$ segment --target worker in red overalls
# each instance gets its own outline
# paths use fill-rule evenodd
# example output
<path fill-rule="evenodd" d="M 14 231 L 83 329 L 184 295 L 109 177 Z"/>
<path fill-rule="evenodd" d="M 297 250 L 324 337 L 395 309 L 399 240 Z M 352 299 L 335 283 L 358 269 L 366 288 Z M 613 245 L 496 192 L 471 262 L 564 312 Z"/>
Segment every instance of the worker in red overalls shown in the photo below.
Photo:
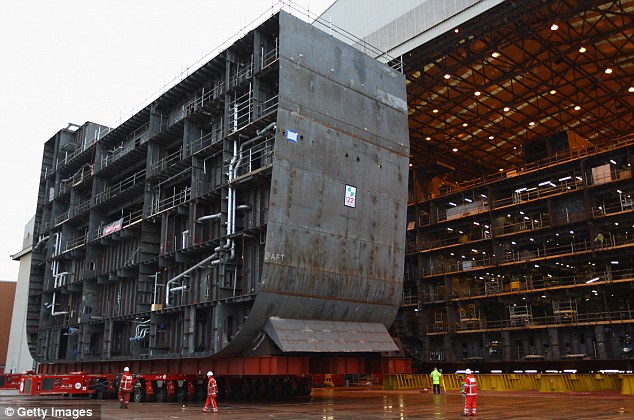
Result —
<path fill-rule="evenodd" d="M 212 371 L 209 371 L 207 374 L 208 381 L 207 390 L 207 398 L 204 407 L 202 408 L 202 412 L 218 412 L 217 404 L 215 399 L 217 395 L 218 391 L 218 387 Z"/>
<path fill-rule="evenodd" d="M 128 405 L 132 388 L 133 378 L 130 372 L 129 367 L 125 367 L 122 375 L 120 379 L 118 393 L 118 397 L 120 404 L 120 409 L 123 408 L 128 409 Z"/>
<path fill-rule="evenodd" d="M 464 381 L 462 385 L 462 392 L 465 396 L 465 403 L 463 416 L 477 416 L 476 412 L 477 394 L 477 387 L 476 378 L 472 374 L 472 372 L 469 368 L 465 370 L 466 375 Z"/>

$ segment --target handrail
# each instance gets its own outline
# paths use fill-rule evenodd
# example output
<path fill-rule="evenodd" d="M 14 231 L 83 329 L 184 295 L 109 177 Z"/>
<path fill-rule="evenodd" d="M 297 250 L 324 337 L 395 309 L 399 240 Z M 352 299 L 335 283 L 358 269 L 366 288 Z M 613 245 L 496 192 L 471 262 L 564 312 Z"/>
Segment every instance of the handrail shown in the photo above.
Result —
<path fill-rule="evenodd" d="M 124 179 L 116 184 L 106 188 L 95 196 L 95 205 L 103 202 L 106 200 L 111 198 L 136 185 L 145 181 L 145 168 Z"/>
<path fill-rule="evenodd" d="M 544 159 L 526 164 L 519 173 L 516 168 L 506 170 L 465 181 L 460 182 L 451 187 L 439 192 L 433 199 L 447 196 L 462 191 L 484 186 L 497 181 L 518 175 L 536 171 L 576 160 L 583 157 L 591 156 L 620 148 L 629 146 L 634 144 L 634 135 L 627 135 L 629 136 L 619 137 L 612 141 L 601 147 L 595 146 L 586 147 L 559 154 L 554 155 Z M 432 200 L 433 198 L 429 197 L 422 200 L 416 200 L 415 203 L 419 203 Z"/>
<path fill-rule="evenodd" d="M 556 256 L 575 255 L 590 253 L 599 250 L 605 250 L 634 244 L 634 235 L 627 235 L 626 233 L 616 234 L 610 233 L 604 244 L 597 244 L 590 240 L 574 241 L 559 245 L 547 246 L 547 242 L 540 246 L 536 246 L 532 248 L 526 248 L 516 249 L 509 251 L 503 256 L 497 256 L 494 260 L 489 254 L 467 259 L 457 258 L 450 260 L 437 261 L 438 265 L 431 268 L 422 267 L 421 278 L 438 275 L 454 273 L 492 267 L 495 265 L 505 265 L 529 261 L 538 262 L 544 259 Z"/>

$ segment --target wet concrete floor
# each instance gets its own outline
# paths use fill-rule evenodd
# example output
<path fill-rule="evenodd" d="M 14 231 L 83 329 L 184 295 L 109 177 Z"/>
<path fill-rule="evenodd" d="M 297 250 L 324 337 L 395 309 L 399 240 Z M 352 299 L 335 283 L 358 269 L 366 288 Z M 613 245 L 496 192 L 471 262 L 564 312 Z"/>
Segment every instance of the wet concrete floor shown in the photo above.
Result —
<path fill-rule="evenodd" d="M 42 418 L 43 410 L 47 410 L 46 418 L 71 418 L 80 412 L 74 410 L 93 410 L 93 416 L 77 416 L 78 419 L 99 419 L 103 420 L 127 418 L 137 420 L 198 418 L 242 420 L 253 419 L 314 419 L 331 420 L 348 419 L 361 420 L 384 419 L 461 419 L 464 399 L 457 391 L 436 395 L 412 390 L 402 391 L 389 391 L 348 388 L 314 389 L 310 397 L 285 401 L 219 401 L 219 413 L 207 414 L 201 412 L 202 403 L 187 402 L 183 405 L 176 403 L 130 403 L 129 410 L 121 410 L 116 400 L 97 401 L 88 399 L 71 399 L 60 397 L 35 397 L 0 394 L 0 419 Z M 630 419 L 634 418 L 634 396 L 625 396 L 616 392 L 563 394 L 530 392 L 481 392 L 478 399 L 478 418 L 493 419 Z M 52 408 L 63 409 L 55 416 L 51 416 Z M 23 414 L 33 414 L 30 418 Z"/>

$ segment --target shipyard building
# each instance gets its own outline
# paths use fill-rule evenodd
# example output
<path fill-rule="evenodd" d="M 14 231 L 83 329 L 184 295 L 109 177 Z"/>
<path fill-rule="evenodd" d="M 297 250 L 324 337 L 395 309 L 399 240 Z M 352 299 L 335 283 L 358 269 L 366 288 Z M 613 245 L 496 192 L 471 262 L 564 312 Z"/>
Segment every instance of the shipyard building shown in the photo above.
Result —
<path fill-rule="evenodd" d="M 634 305 L 634 268 L 631 257 L 634 249 L 634 185 L 632 178 L 634 134 L 634 69 L 631 64 L 634 53 L 634 1 L 487 1 L 447 2 L 431 1 L 403 3 L 404 10 L 386 25 L 371 29 L 363 19 L 353 17 L 351 2 L 338 2 L 325 13 L 328 21 L 343 22 L 363 33 L 364 42 L 352 42 L 381 60 L 402 63 L 407 79 L 409 130 L 411 144 L 406 261 L 403 302 L 392 332 L 412 356 L 422 362 L 452 368 L 468 366 L 489 369 L 631 369 Z"/>

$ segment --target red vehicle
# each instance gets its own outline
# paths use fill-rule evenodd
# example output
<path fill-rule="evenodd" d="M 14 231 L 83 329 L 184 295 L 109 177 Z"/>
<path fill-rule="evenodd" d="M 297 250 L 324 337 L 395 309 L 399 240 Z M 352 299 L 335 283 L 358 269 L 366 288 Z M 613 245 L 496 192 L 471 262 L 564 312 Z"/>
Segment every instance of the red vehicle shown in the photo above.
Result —
<path fill-rule="evenodd" d="M 20 374 L 4 374 L 0 375 L 0 390 L 11 389 L 19 389 L 20 384 L 23 377 L 29 376 L 34 374 L 36 372 L 30 371 Z"/>
<path fill-rule="evenodd" d="M 25 375 L 21 379 L 19 385 L 19 390 L 20 394 L 33 395 L 86 395 L 101 399 L 115 394 L 115 388 L 113 387 L 115 375 L 111 374 L 90 374 L 83 372 L 72 372 L 67 374 L 47 374 Z"/>

